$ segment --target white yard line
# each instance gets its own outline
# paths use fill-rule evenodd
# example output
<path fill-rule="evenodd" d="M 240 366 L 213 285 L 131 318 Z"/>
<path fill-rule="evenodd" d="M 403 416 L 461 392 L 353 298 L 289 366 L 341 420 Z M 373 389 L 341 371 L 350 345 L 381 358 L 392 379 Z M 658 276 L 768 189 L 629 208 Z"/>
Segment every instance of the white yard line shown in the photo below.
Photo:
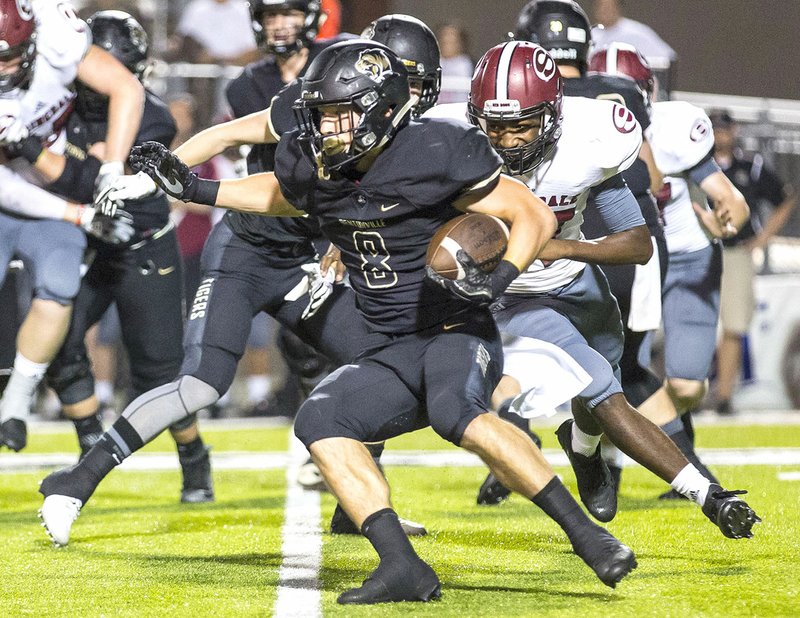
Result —
<path fill-rule="evenodd" d="M 800 481 L 800 471 L 792 471 L 790 472 L 779 472 L 777 476 L 778 480 L 785 481 Z"/>
<path fill-rule="evenodd" d="M 698 453 L 704 462 L 713 465 L 800 465 L 800 448 L 742 448 L 738 449 L 699 449 Z M 447 467 L 466 467 L 483 465 L 477 457 L 465 451 L 453 449 L 441 451 L 409 451 L 387 450 L 380 459 L 384 465 L 394 466 Z M 295 464 L 294 453 L 268 452 L 222 452 L 212 451 L 212 465 L 214 470 L 254 470 L 285 469 L 291 463 Z M 69 466 L 76 462 L 76 455 L 72 453 L 55 453 L 51 454 L 1 453 L 0 458 L 0 473 L 23 472 Z M 179 468 L 176 453 L 138 453 L 124 461 L 120 468 L 127 471 L 170 470 Z M 545 449 L 544 454 L 552 466 L 569 466 L 566 456 L 560 449 Z M 303 449 L 297 456 L 304 459 L 307 452 Z M 626 459 L 625 466 L 635 465 L 631 460 Z M 289 467 L 287 474 L 294 468 Z"/>
<path fill-rule="evenodd" d="M 276 603 L 273 615 L 277 618 L 295 617 L 300 618 L 321 616 L 321 594 L 318 576 L 321 563 L 322 539 L 320 525 L 320 493 L 315 491 L 305 491 L 297 483 L 297 471 L 307 457 L 307 450 L 292 434 L 290 450 L 290 464 L 286 470 L 287 490 L 284 523 L 282 529 L 282 553 L 283 559 L 280 569 Z"/>

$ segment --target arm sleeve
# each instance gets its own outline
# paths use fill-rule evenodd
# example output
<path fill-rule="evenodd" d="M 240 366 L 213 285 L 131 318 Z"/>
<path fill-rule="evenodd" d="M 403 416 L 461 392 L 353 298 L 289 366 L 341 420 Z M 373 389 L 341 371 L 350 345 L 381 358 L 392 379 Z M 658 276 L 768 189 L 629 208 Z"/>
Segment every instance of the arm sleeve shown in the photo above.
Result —
<path fill-rule="evenodd" d="M 45 190 L 26 181 L 6 166 L 0 166 L 0 208 L 12 213 L 32 218 L 63 220 L 67 205 L 65 200 L 54 195 Z"/>
<path fill-rule="evenodd" d="M 48 190 L 80 203 L 90 203 L 93 199 L 95 184 L 102 162 L 90 155 L 84 160 L 80 160 L 70 155 L 66 155 L 66 161 L 64 170 L 59 178 L 49 185 Z"/>
<path fill-rule="evenodd" d="M 590 195 L 608 229 L 613 233 L 625 231 L 646 224 L 638 203 L 620 174 L 618 174 L 591 189 Z"/>
<path fill-rule="evenodd" d="M 709 152 L 702 160 L 686 172 L 689 177 L 695 184 L 700 185 L 700 183 L 708 177 L 717 172 L 721 172 L 721 169 L 714 159 L 713 156 L 713 152 Z"/>

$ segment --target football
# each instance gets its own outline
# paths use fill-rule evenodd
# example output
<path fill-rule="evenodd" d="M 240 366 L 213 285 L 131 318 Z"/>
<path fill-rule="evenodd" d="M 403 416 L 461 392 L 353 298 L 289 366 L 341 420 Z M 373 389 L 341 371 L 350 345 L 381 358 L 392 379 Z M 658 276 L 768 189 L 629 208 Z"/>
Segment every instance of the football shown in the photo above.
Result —
<path fill-rule="evenodd" d="M 450 279 L 459 279 L 464 277 L 463 269 L 456 260 L 458 250 L 463 249 L 486 272 L 491 272 L 497 266 L 505 252 L 509 235 L 509 230 L 503 221 L 493 216 L 476 213 L 470 213 L 455 218 L 444 224 L 435 234 L 428 247 L 426 258 L 427 265 L 440 275 Z"/>

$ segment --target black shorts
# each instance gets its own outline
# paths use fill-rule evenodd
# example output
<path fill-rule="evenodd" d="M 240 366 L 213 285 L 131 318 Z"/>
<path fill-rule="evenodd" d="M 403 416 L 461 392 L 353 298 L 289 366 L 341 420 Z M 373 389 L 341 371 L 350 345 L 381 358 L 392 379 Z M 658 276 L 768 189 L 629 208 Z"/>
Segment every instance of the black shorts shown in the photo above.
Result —
<path fill-rule="evenodd" d="M 488 312 L 477 311 L 471 315 L 423 332 L 395 337 L 373 334 L 366 350 L 354 364 L 343 366 L 326 378 L 312 393 L 298 412 L 295 427 L 296 436 L 308 447 L 321 438 L 344 437 L 367 442 L 387 439 L 430 425 L 439 435 L 458 445 L 464 431 L 472 420 L 489 409 L 491 395 L 502 374 L 502 347 L 496 325 Z"/>
<path fill-rule="evenodd" d="M 204 247 L 200 284 L 188 314 L 184 344 L 185 358 L 179 374 L 193 376 L 211 385 L 221 394 L 227 390 L 233 380 L 238 362 L 245 351 L 253 317 L 263 310 L 338 365 L 352 361 L 364 348 L 367 326 L 356 309 L 353 291 L 342 285 L 334 286 L 334 291 L 315 315 L 307 320 L 300 319 L 310 299 L 306 293 L 295 301 L 285 301 L 285 296 L 307 277 L 301 266 L 315 261 L 315 255 L 310 253 L 304 255 L 282 254 L 271 247 L 254 245 L 238 236 L 222 221 L 213 230 Z"/>

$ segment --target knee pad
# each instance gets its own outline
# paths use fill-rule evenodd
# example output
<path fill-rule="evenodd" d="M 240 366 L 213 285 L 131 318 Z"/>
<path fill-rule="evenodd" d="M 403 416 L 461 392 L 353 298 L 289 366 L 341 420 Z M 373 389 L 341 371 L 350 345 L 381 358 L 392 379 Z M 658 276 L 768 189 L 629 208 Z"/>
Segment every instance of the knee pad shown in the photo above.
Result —
<path fill-rule="evenodd" d="M 71 251 L 67 255 L 67 249 L 55 251 L 48 259 L 46 263 L 38 269 L 35 279 L 35 296 L 40 299 L 54 301 L 61 305 L 66 306 L 70 305 L 78 293 L 80 286 L 80 258 L 75 260 Z"/>
<path fill-rule="evenodd" d="M 432 429 L 441 437 L 458 446 L 460 443 L 466 428 L 483 410 L 479 409 L 477 403 L 468 401 L 451 393 L 443 393 L 429 401 L 428 420 Z"/>
<path fill-rule="evenodd" d="M 90 361 L 84 352 L 67 359 L 57 358 L 50 365 L 46 373 L 47 384 L 54 390 L 63 404 L 72 405 L 90 398 L 94 393 L 94 377 L 92 373 Z"/>
<path fill-rule="evenodd" d="M 187 429 L 195 423 L 197 419 L 197 413 L 192 413 L 170 426 L 170 430 L 177 431 L 182 431 Z"/>

